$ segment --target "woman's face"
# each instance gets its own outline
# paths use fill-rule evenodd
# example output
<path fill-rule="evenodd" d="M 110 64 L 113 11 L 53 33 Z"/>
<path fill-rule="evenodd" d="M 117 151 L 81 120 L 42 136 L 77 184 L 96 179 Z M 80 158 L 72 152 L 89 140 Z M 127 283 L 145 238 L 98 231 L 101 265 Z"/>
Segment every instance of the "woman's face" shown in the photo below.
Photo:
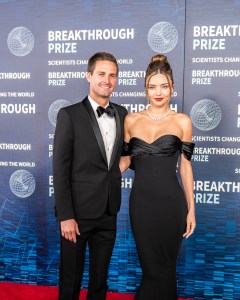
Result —
<path fill-rule="evenodd" d="M 162 74 L 157 74 L 152 76 L 151 77 L 148 83 L 146 93 L 148 98 L 151 105 L 154 105 L 161 106 L 165 104 L 169 105 L 168 104 L 170 100 L 172 92 L 172 86 L 170 86 L 171 83 L 169 79 L 169 82 L 166 76 Z"/>

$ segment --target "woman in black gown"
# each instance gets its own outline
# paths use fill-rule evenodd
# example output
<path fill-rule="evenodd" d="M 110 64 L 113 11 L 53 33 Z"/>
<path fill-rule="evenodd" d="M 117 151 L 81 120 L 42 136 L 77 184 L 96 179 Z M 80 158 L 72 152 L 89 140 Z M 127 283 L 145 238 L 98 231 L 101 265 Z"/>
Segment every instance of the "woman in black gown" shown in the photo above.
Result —
<path fill-rule="evenodd" d="M 172 71 L 165 55 L 157 55 L 152 58 L 146 72 L 145 83 L 146 93 L 149 103 L 148 109 L 128 115 L 125 120 L 125 156 L 121 158 L 120 167 L 122 171 L 126 170 L 131 162 L 135 172 L 135 178 L 130 197 L 130 218 L 139 258 L 143 274 L 142 281 L 134 300 L 177 300 L 176 266 L 179 250 L 183 237 L 188 238 L 193 232 L 196 225 L 195 219 L 193 189 L 193 175 L 190 161 L 194 146 L 191 142 L 192 132 L 192 126 L 190 118 L 184 114 L 171 111 L 169 107 L 170 98 L 173 91 L 173 80 Z M 180 155 L 180 162 L 179 171 L 181 178 L 183 190 L 176 175 L 176 166 Z"/>

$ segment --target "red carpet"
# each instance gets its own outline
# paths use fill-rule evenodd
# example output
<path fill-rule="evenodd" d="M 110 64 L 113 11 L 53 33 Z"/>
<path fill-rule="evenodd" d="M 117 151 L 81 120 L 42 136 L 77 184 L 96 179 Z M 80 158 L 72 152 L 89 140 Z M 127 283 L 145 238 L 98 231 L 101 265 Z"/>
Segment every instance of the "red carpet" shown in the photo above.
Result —
<path fill-rule="evenodd" d="M 9 283 L 1 282 L 0 285 L 0 299 L 3 300 L 39 300 L 57 300 L 57 288 L 55 287 L 28 285 Z M 134 295 L 125 294 L 109 293 L 108 292 L 107 300 L 133 300 Z M 81 294 L 80 300 L 86 300 L 86 291 L 82 291 Z M 180 299 L 178 300 L 182 300 L 184 299 Z"/>

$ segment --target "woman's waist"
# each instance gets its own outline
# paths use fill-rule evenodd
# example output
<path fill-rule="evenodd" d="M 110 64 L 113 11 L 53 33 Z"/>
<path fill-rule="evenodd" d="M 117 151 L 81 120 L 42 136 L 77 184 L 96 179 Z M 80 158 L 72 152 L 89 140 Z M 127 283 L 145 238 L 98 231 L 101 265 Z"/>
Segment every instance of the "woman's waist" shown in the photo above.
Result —
<path fill-rule="evenodd" d="M 139 171 L 138 167 L 136 170 L 135 168 L 135 180 L 145 180 L 158 181 L 160 178 L 162 182 L 177 181 L 178 181 L 177 174 L 176 176 L 176 171 L 162 170 L 164 171 L 158 170 L 149 170 L 149 171 L 145 169 L 146 170 Z"/>
<path fill-rule="evenodd" d="M 145 165 L 158 166 L 167 165 L 171 166 L 176 165 L 176 164 L 178 160 L 178 156 L 174 155 L 169 156 L 151 155 L 143 155 L 139 156 L 134 156 L 132 157 L 132 161 L 135 165 L 139 164 L 140 165 Z"/>
<path fill-rule="evenodd" d="M 133 163 L 134 165 L 135 174 L 139 176 L 157 176 L 161 175 L 176 176 L 177 168 L 177 163 L 171 164 L 172 165 L 166 164 L 160 164 L 154 163 L 156 164 L 149 164 Z"/>

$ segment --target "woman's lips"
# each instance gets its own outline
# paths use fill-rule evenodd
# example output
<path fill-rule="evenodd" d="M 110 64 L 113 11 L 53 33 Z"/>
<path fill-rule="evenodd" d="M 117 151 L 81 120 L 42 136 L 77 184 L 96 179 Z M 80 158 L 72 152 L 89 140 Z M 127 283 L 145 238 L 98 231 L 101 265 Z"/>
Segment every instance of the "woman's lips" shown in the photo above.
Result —
<path fill-rule="evenodd" d="M 155 98 L 156 101 L 162 101 L 164 99 L 162 98 Z"/>

